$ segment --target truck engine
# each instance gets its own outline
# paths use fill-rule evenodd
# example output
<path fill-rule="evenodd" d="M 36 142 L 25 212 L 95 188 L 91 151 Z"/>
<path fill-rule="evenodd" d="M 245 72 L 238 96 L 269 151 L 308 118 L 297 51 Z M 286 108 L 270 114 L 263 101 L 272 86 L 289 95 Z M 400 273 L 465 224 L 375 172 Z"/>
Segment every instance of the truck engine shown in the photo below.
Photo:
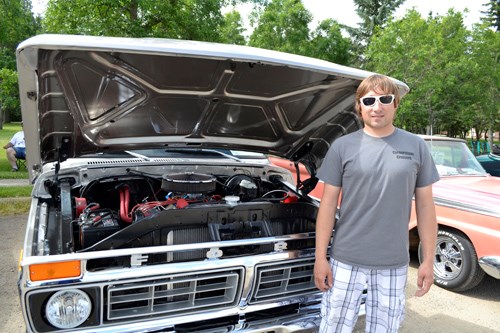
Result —
<path fill-rule="evenodd" d="M 69 177 L 62 177 L 57 181 L 45 180 L 45 188 L 51 195 L 50 199 L 42 199 L 40 221 L 48 232 L 44 235 L 38 235 L 42 243 L 36 248 L 44 254 L 55 254 L 195 243 L 252 239 L 302 233 L 314 232 L 316 205 L 303 199 L 278 174 L 267 178 L 251 175 L 248 171 L 231 175 L 187 172 L 170 172 L 159 176 L 136 170 L 129 169 L 121 175 L 112 175 L 94 179 L 78 186 L 79 181 Z M 191 251 L 184 253 L 176 253 L 165 258 L 150 258 L 150 263 L 206 259 L 205 251 Z M 117 258 L 111 262 L 93 261 L 89 268 L 96 270 L 111 266 L 126 266 L 130 264 Z M 253 245 L 243 247 L 246 254 L 265 253 L 274 249 L 268 245 Z M 288 243 L 288 250 L 312 247 L 313 240 L 300 240 Z M 221 256 L 228 257 L 241 255 L 242 249 L 241 245 L 236 248 L 226 247 Z"/>

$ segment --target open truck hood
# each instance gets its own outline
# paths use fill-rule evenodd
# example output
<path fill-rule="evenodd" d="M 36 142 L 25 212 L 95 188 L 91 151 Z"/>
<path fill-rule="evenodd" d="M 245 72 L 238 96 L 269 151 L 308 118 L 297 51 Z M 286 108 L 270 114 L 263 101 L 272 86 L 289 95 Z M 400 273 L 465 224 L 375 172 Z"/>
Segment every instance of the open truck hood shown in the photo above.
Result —
<path fill-rule="evenodd" d="M 225 148 L 261 152 L 304 163 L 309 168 L 315 169 L 321 162 L 331 142 L 337 137 L 358 128 L 360 124 L 354 111 L 354 95 L 359 82 L 372 73 L 342 66 L 316 59 L 249 47 L 201 42 L 160 39 L 138 39 L 61 35 L 38 35 L 19 44 L 17 55 L 21 102 L 30 172 L 35 172 L 45 164 L 91 153 L 131 149 L 185 147 L 208 148 Z M 409 87 L 396 80 L 404 95 Z"/>

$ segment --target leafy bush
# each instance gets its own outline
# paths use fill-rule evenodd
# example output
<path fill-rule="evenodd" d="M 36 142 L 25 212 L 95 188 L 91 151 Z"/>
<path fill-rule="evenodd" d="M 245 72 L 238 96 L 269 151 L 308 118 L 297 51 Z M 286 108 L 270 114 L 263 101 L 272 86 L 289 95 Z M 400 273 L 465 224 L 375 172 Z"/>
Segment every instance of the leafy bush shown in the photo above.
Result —
<path fill-rule="evenodd" d="M 4 117 L 7 113 L 10 115 L 10 121 L 21 121 L 22 119 L 20 109 L 20 105 L 18 83 L 18 79 L 17 72 L 3 67 L 0 71 L 0 109 L 2 113 L 2 117 L 0 117 L 0 121 L 3 121 Z"/>

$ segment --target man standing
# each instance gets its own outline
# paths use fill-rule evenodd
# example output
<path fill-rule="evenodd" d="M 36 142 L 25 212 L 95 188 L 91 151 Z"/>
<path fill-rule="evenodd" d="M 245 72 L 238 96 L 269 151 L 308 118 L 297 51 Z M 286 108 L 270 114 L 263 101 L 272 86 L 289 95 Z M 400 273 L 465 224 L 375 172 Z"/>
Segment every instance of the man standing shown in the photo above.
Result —
<path fill-rule="evenodd" d="M 17 164 L 17 159 L 25 159 L 26 157 L 25 150 L 25 146 L 24 131 L 20 131 L 15 133 L 11 140 L 3 147 L 6 151 L 7 158 L 12 167 L 12 171 L 17 173 L 18 169 Z"/>
<path fill-rule="evenodd" d="M 361 83 L 356 93 L 356 108 L 364 123 L 364 128 L 336 140 L 331 146 L 317 175 L 325 184 L 316 224 L 316 259 L 314 273 L 316 287 L 324 292 L 321 310 L 322 318 L 320 333 L 351 332 L 357 321 L 362 293 L 367 285 L 368 291 L 366 306 L 366 332 L 397 332 L 404 318 L 405 304 L 405 291 L 409 259 L 408 246 L 408 227 L 413 195 L 415 199 L 419 235 L 423 248 L 423 263 L 419 266 L 416 297 L 427 293 L 433 283 L 433 266 L 437 227 L 432 191 L 432 184 L 440 179 L 426 144 L 420 137 L 393 126 L 393 121 L 400 99 L 398 88 L 390 78 L 380 75 L 372 75 Z M 329 263 L 327 257 L 327 250 L 334 227 Z M 339 219 L 334 222 L 340 196 Z"/>

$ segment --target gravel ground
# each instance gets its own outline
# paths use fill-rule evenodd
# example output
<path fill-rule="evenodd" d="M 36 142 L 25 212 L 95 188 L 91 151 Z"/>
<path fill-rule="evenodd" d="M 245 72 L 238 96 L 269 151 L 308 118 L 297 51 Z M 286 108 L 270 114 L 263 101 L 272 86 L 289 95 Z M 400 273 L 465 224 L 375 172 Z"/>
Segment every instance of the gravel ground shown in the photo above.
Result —
<path fill-rule="evenodd" d="M 500 281 L 488 276 L 474 289 L 461 293 L 455 293 L 433 285 L 428 294 L 420 298 L 415 297 L 418 265 L 416 253 L 412 258 L 409 270 L 409 276 L 407 285 L 406 318 L 399 333 L 473 333 L 478 332 L 485 333 L 500 332 Z M 364 332 L 364 320 L 360 320 L 354 333 Z"/>
<path fill-rule="evenodd" d="M 0 179 L 0 187 L 4 187 L 19 186 L 26 186 L 31 185 L 31 184 L 28 179 Z"/>

